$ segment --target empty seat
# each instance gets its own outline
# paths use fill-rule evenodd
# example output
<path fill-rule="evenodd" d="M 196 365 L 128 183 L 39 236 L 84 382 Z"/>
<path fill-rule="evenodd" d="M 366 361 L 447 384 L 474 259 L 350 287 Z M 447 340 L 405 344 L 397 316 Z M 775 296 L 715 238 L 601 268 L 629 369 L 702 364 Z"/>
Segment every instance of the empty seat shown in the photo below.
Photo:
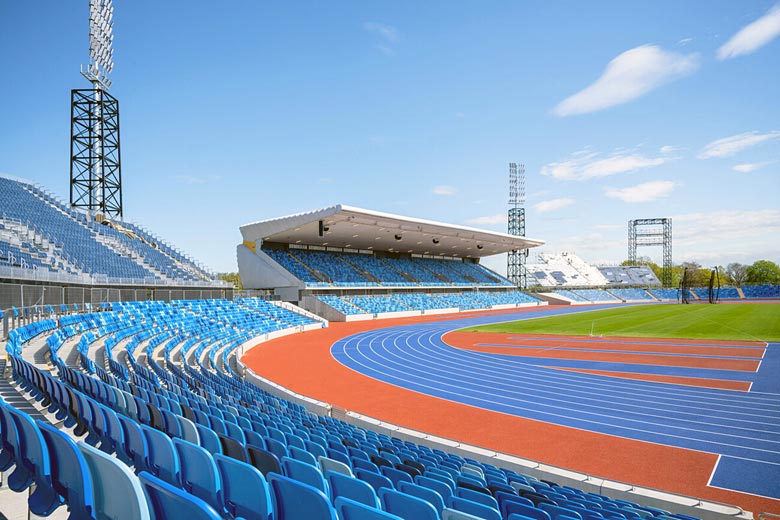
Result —
<path fill-rule="evenodd" d="M 196 422 L 195 426 L 199 439 L 199 445 L 204 448 L 210 453 L 214 454 L 218 453 L 222 454 L 222 447 L 218 435 L 209 427 Z"/>
<path fill-rule="evenodd" d="M 248 458 L 246 448 L 244 444 L 233 438 L 226 435 L 217 434 L 222 448 L 222 453 L 235 459 L 244 462 L 248 462 Z"/>
<path fill-rule="evenodd" d="M 334 506 L 340 520 L 404 520 L 397 516 L 349 499 L 344 497 L 337 497 L 334 502 Z"/>
<path fill-rule="evenodd" d="M 263 475 L 267 475 L 269 473 L 281 473 L 281 465 L 279 459 L 272 453 L 266 450 L 250 445 L 247 448 L 249 459 L 249 463 L 260 471 Z"/>
<path fill-rule="evenodd" d="M 128 467 L 117 459 L 85 443 L 80 440 L 78 447 L 92 476 L 94 511 L 96 520 L 150 520 L 149 508 L 138 478 L 130 471 Z"/>
<path fill-rule="evenodd" d="M 224 509 L 234 518 L 240 517 L 246 520 L 269 520 L 273 514 L 273 507 L 267 482 L 263 475 L 255 467 L 227 456 L 217 454 L 212 457 L 219 471 L 222 482 Z"/>
<path fill-rule="evenodd" d="M 521 504 L 513 501 L 507 501 L 501 505 L 502 508 L 501 513 L 506 518 L 513 514 L 517 514 L 531 518 L 534 520 L 551 520 L 550 515 L 546 512 L 533 506 L 529 506 L 525 504 Z"/>
<path fill-rule="evenodd" d="M 331 506 L 327 496 L 318 489 L 290 478 L 270 472 L 267 479 L 272 492 L 272 498 L 276 515 L 274 520 L 297 520 L 301 519 L 312 520 L 337 520 L 335 511 Z"/>
<path fill-rule="evenodd" d="M 182 439 L 175 438 L 172 442 L 177 453 L 180 465 L 180 479 L 181 485 L 185 491 L 205 501 L 219 511 L 223 505 L 222 492 L 222 484 L 219 472 L 211 455 L 203 448 Z"/>
<path fill-rule="evenodd" d="M 380 504 L 376 493 L 371 485 L 363 481 L 347 475 L 330 471 L 326 473 L 326 479 L 328 483 L 330 491 L 330 497 L 332 501 L 339 497 L 344 497 L 367 506 L 375 508 L 380 508 Z"/>
<path fill-rule="evenodd" d="M 185 518 L 189 520 L 221 520 L 221 516 L 206 502 L 177 488 L 147 472 L 140 472 L 139 479 L 150 509 L 152 520 L 166 520 L 176 518 Z"/>
<path fill-rule="evenodd" d="M 380 501 L 384 510 L 403 518 L 419 520 L 439 520 L 439 514 L 434 507 L 428 502 L 419 498 L 405 494 L 401 492 L 386 488 L 381 488 L 379 492 Z"/>
<path fill-rule="evenodd" d="M 426 487 L 404 481 L 399 481 L 397 487 L 398 491 L 411 495 L 429 502 L 436 509 L 439 514 L 444 510 L 444 499 L 438 492 Z"/>
<path fill-rule="evenodd" d="M 443 520 L 485 520 L 481 517 L 477 516 L 453 509 L 445 508 L 442 513 L 441 518 Z"/>
<path fill-rule="evenodd" d="M 439 480 L 424 476 L 417 476 L 414 480 L 416 484 L 434 490 L 442 497 L 445 502 L 452 495 L 453 491 L 449 485 Z"/>
<path fill-rule="evenodd" d="M 343 475 L 353 476 L 352 472 L 349 466 L 341 462 L 328 458 L 329 457 L 320 456 L 318 459 L 319 466 L 322 472 L 325 476 L 329 470 L 337 473 L 345 474 Z"/>
<path fill-rule="evenodd" d="M 377 493 L 378 493 L 381 488 L 385 488 L 394 489 L 393 483 L 387 477 L 369 470 L 357 469 L 355 472 L 356 477 L 372 486 Z"/>
<path fill-rule="evenodd" d="M 13 472 L 8 479 L 8 485 L 13 491 L 20 492 L 28 489 L 31 485 L 35 484 L 35 489 L 28 498 L 28 504 L 31 512 L 38 515 L 47 516 L 61 505 L 62 501 L 52 484 L 49 452 L 41 433 L 34 421 L 26 414 L 11 407 L 0 404 L 0 413 L 6 413 L 6 423 L 12 421 L 15 428 L 18 445 L 14 447 L 16 464 Z"/>
<path fill-rule="evenodd" d="M 467 513 L 484 519 L 485 520 L 502 520 L 502 515 L 498 510 L 486 505 L 457 496 L 453 496 L 448 499 L 447 506 L 448 508 Z"/>
<path fill-rule="evenodd" d="M 489 494 L 485 494 L 471 489 L 461 487 L 457 487 L 455 491 L 455 495 L 487 506 L 497 510 L 500 508 L 497 500 Z"/>
<path fill-rule="evenodd" d="M 69 436 L 48 424 L 37 421 L 38 426 L 44 439 L 49 451 L 51 466 L 51 476 L 54 488 L 66 501 L 70 513 L 76 518 L 90 518 L 94 513 L 92 476 L 80 450 Z"/>
<path fill-rule="evenodd" d="M 403 471 L 396 469 L 392 467 L 385 466 L 381 466 L 380 469 L 382 475 L 383 475 L 392 481 L 395 488 L 397 488 L 399 481 L 405 481 L 410 483 L 414 483 L 412 477 L 407 473 Z"/>
<path fill-rule="evenodd" d="M 290 457 L 296 460 L 307 463 L 313 466 L 318 467 L 317 460 L 312 454 L 307 451 L 303 449 L 292 446 L 288 446 L 288 450 Z"/>
<path fill-rule="evenodd" d="M 142 431 L 146 439 L 148 448 L 147 463 L 147 469 L 149 473 L 164 480 L 172 485 L 178 486 L 180 482 L 180 464 L 178 455 L 170 438 L 162 432 L 145 425 L 141 425 Z"/>
<path fill-rule="evenodd" d="M 282 459 L 282 468 L 286 476 L 307 484 L 321 491 L 325 494 L 328 494 L 328 486 L 322 474 L 316 466 L 287 457 Z"/>

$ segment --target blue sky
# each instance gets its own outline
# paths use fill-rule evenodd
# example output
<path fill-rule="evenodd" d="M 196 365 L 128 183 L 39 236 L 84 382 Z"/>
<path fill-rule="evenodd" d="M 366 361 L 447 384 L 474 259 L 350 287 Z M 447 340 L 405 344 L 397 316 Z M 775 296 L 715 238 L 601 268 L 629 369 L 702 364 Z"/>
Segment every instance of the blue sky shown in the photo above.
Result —
<path fill-rule="evenodd" d="M 120 99 L 125 213 L 216 270 L 234 270 L 240 224 L 337 203 L 496 230 L 506 230 L 507 162 L 525 162 L 527 175 L 527 235 L 547 241 L 546 251 L 574 251 L 590 262 L 620 262 L 626 257 L 626 222 L 632 218 L 673 217 L 674 261 L 694 260 L 706 265 L 764 258 L 780 261 L 780 12 L 777 1 L 649 2 L 413 2 L 250 2 L 115 0 L 113 95 Z M 65 199 L 68 193 L 69 89 L 88 87 L 78 68 L 88 61 L 88 1 L 0 2 L 0 172 L 37 181 Z M 639 250 L 660 261 L 660 250 Z"/>

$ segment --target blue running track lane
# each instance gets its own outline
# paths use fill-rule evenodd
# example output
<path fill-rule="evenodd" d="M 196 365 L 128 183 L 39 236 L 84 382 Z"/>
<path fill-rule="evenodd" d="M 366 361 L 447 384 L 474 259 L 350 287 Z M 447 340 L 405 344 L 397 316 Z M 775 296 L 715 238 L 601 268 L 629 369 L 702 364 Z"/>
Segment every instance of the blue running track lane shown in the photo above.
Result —
<path fill-rule="evenodd" d="M 589 431 L 721 455 L 710 482 L 711 486 L 772 498 L 780 498 L 780 345 L 770 343 L 757 373 L 625 364 L 619 370 L 750 381 L 754 384 L 750 392 L 695 387 L 557 370 L 553 367 L 604 369 L 603 363 L 501 355 L 457 349 L 445 344 L 442 338 L 446 333 L 466 327 L 530 318 L 528 313 L 473 317 L 371 330 L 350 336 L 335 343 L 331 349 L 332 356 L 346 367 L 383 382 L 432 396 L 497 412 Z M 586 311 L 580 307 L 535 311 L 533 318 Z M 610 308 L 616 305 L 589 306 L 588 310 Z"/>

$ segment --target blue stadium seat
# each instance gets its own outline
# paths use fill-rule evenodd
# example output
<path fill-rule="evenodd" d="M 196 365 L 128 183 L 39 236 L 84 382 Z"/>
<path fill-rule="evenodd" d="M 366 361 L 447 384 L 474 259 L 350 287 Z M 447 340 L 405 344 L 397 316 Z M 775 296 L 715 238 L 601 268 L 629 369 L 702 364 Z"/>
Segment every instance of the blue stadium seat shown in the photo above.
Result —
<path fill-rule="evenodd" d="M 426 501 L 421 499 L 401 492 L 386 488 L 379 489 L 379 497 L 383 509 L 388 512 L 404 518 L 419 520 L 439 520 L 439 514 L 436 510 L 433 505 Z"/>
<path fill-rule="evenodd" d="M 404 520 L 400 517 L 383 511 L 377 508 L 371 507 L 342 496 L 335 499 L 334 506 L 340 520 Z"/>
<path fill-rule="evenodd" d="M 373 508 L 380 508 L 378 497 L 373 487 L 369 484 L 363 481 L 353 477 L 339 473 L 328 471 L 326 477 L 330 491 L 330 497 L 333 502 L 338 497 L 344 497 Z"/>
<path fill-rule="evenodd" d="M 0 413 L 6 413 L 5 423 L 12 421 L 16 430 L 16 438 L 19 444 L 15 446 L 15 467 L 8 479 L 8 487 L 14 491 L 20 492 L 28 489 L 31 485 L 35 484 L 35 489 L 28 499 L 29 510 L 37 515 L 44 516 L 48 515 L 61 505 L 62 501 L 55 489 L 52 480 L 49 453 L 40 431 L 34 421 L 27 414 L 7 405 L 0 405 Z"/>
<path fill-rule="evenodd" d="M 399 491 L 426 501 L 433 505 L 439 514 L 441 514 L 445 506 L 443 497 L 437 492 L 429 488 L 405 481 L 398 481 L 397 490 Z"/>
<path fill-rule="evenodd" d="M 146 425 L 141 425 L 141 429 L 147 442 L 148 451 L 147 460 L 147 466 L 148 472 L 172 485 L 176 486 L 180 485 L 180 463 L 179 458 L 172 441 L 167 435 Z"/>
<path fill-rule="evenodd" d="M 509 502 L 509 501 L 502 504 L 502 515 L 506 518 L 513 514 L 516 514 L 532 518 L 534 520 L 551 520 L 549 514 L 543 510 L 532 506 L 515 502 Z"/>
<path fill-rule="evenodd" d="M 201 447 L 179 438 L 174 438 L 172 441 L 180 463 L 180 479 L 181 487 L 189 493 L 203 500 L 219 511 L 223 504 L 222 491 L 222 484 L 219 472 L 211 454 Z"/>
<path fill-rule="evenodd" d="M 455 510 L 453 509 L 445 508 L 443 511 L 441 516 L 442 520 L 484 520 L 482 517 Z"/>
<path fill-rule="evenodd" d="M 287 457 L 284 457 L 281 461 L 284 475 L 313 487 L 321 491 L 326 495 L 329 493 L 327 484 L 322 474 L 316 466 Z"/>
<path fill-rule="evenodd" d="M 274 504 L 275 520 L 297 520 L 301 519 L 314 520 L 337 520 L 336 512 L 331 506 L 328 498 L 323 492 L 302 482 L 271 472 L 267 477 L 272 493 L 272 499 Z"/>
<path fill-rule="evenodd" d="M 361 469 L 356 469 L 355 473 L 356 477 L 372 486 L 377 493 L 378 493 L 381 488 L 385 488 L 394 489 L 394 486 L 391 480 L 384 476 L 373 471 Z"/>
<path fill-rule="evenodd" d="M 452 496 L 448 499 L 447 506 L 448 508 L 477 516 L 486 520 L 502 520 L 502 515 L 498 510 L 492 507 L 467 499 L 456 496 Z"/>
<path fill-rule="evenodd" d="M 232 518 L 240 518 L 247 520 L 271 520 L 273 516 L 273 507 L 267 482 L 263 475 L 254 467 L 248 464 L 217 453 L 213 458 L 220 473 L 223 489 L 224 508 Z"/>
<path fill-rule="evenodd" d="M 67 504 L 70 514 L 77 518 L 91 518 L 94 514 L 93 491 L 93 479 L 83 456 L 77 446 L 69 436 L 61 431 L 39 420 L 37 424 L 48 448 L 51 467 L 51 477 L 55 491 L 63 498 Z"/>
<path fill-rule="evenodd" d="M 123 434 L 125 441 L 123 449 L 120 450 L 124 457 L 120 456 L 131 463 L 134 467 L 137 474 L 148 469 L 147 457 L 149 452 L 148 443 L 141 427 L 138 423 L 124 416 L 118 416 L 119 422 L 122 428 Z"/>
<path fill-rule="evenodd" d="M 92 476 L 94 509 L 96 520 L 150 520 L 149 508 L 138 478 L 120 461 L 81 441 L 77 445 Z"/>
<path fill-rule="evenodd" d="M 218 436 L 210 427 L 199 424 L 195 424 L 199 439 L 199 445 L 211 453 L 222 453 L 222 445 Z"/>
<path fill-rule="evenodd" d="M 175 518 L 185 518 L 189 520 L 221 520 L 222 516 L 206 502 L 194 496 L 190 495 L 178 488 L 146 472 L 141 472 L 138 477 L 150 508 L 152 520 L 167 520 Z"/>

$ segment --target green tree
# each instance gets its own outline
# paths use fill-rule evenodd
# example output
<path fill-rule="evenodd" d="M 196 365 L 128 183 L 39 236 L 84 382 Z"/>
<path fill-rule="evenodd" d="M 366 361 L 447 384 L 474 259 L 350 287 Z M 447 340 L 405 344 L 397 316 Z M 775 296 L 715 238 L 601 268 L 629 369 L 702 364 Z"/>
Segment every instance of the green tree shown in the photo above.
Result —
<path fill-rule="evenodd" d="M 229 283 L 232 283 L 237 291 L 242 291 L 243 289 L 239 273 L 232 272 L 234 273 L 219 273 L 218 276 L 220 279 L 225 281 Z"/>
<path fill-rule="evenodd" d="M 738 286 L 744 284 L 747 280 L 747 270 L 748 266 L 746 265 L 735 262 L 732 262 L 727 265 L 725 269 L 725 274 L 727 278 L 729 283 Z"/>
<path fill-rule="evenodd" d="M 746 269 L 746 282 L 753 284 L 780 284 L 780 266 L 769 260 L 758 260 Z"/>
<path fill-rule="evenodd" d="M 680 275 L 680 281 L 686 270 L 690 272 L 689 276 L 690 280 L 689 285 L 692 287 L 703 287 L 708 285 L 711 274 L 711 270 L 702 268 L 702 266 L 696 262 L 683 262 L 680 266 L 681 270 Z"/>

